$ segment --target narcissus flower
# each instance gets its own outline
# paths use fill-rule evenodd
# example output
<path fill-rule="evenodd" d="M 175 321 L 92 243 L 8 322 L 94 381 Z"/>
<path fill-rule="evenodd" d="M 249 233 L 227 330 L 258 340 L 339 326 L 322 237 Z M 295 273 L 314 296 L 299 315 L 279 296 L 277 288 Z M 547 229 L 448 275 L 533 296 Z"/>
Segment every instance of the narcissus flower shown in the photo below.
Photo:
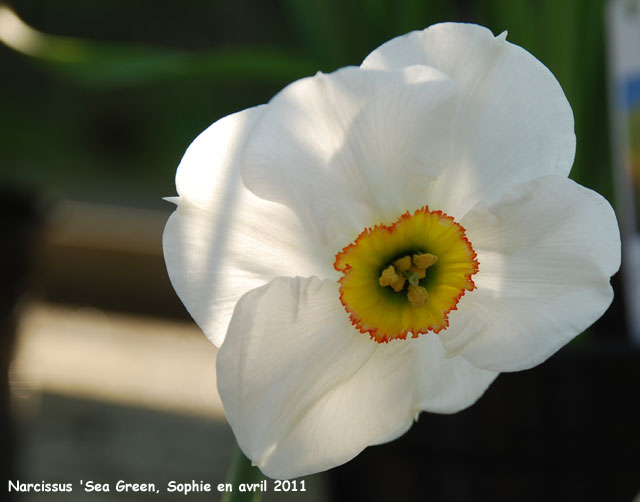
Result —
<path fill-rule="evenodd" d="M 441 24 L 391 40 L 370 54 L 361 65 L 302 79 L 287 86 L 267 104 L 223 118 L 204 131 L 188 149 L 176 173 L 177 206 L 164 231 L 164 250 L 171 282 L 196 322 L 220 349 L 217 362 L 218 386 L 230 425 L 244 453 L 270 477 L 289 478 L 327 469 L 350 460 L 366 446 L 392 440 L 405 432 L 421 411 L 453 413 L 474 403 L 500 372 L 521 370 L 539 364 L 595 321 L 608 308 L 613 295 L 609 280 L 621 263 L 619 232 L 612 208 L 600 195 L 568 179 L 575 149 L 572 111 L 554 76 L 528 52 L 477 25 Z"/>

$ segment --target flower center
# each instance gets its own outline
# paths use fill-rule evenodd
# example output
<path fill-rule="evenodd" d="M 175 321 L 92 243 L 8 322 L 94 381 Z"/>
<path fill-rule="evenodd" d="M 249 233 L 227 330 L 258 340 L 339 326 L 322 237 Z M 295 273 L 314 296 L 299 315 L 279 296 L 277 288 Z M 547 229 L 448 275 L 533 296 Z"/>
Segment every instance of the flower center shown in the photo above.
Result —
<path fill-rule="evenodd" d="M 424 287 L 419 285 L 420 279 L 426 278 L 426 270 L 437 262 L 437 256 L 427 253 L 420 254 L 408 255 L 393 261 L 394 262 L 384 269 L 378 280 L 379 285 L 384 287 L 389 286 L 396 292 L 401 292 L 404 288 L 405 284 L 408 284 L 407 291 L 407 300 L 415 307 L 423 306 L 428 298 L 428 292 Z"/>
<path fill-rule="evenodd" d="M 340 279 L 340 298 L 355 327 L 380 343 L 397 338 L 405 339 L 408 333 L 414 338 L 430 331 L 437 333 L 448 327 L 448 316 L 465 292 L 476 289 L 471 276 L 477 272 L 479 264 L 472 246 L 465 234 L 465 229 L 451 218 L 440 211 L 430 211 L 427 206 L 412 213 L 407 212 L 390 226 L 382 224 L 366 229 L 349 245 L 336 255 L 334 267 L 345 275 Z"/>

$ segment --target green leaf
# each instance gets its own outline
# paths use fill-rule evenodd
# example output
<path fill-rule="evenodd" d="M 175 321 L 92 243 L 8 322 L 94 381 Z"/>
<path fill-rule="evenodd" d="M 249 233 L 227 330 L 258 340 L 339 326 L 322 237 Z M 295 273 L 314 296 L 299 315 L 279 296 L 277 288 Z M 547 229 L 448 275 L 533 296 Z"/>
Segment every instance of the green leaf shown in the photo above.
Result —
<path fill-rule="evenodd" d="M 192 78 L 197 77 L 231 80 L 248 79 L 273 83 L 285 83 L 315 73 L 319 64 L 307 58 L 300 57 L 277 48 L 233 47 L 214 49 L 207 51 L 191 53 L 146 46 L 103 43 L 77 38 L 50 35 L 39 32 L 24 24 L 8 7 L 0 5 L 0 40 L 16 51 L 42 62 L 49 69 L 87 83 L 99 86 L 123 86 L 140 85 L 163 80 Z"/>

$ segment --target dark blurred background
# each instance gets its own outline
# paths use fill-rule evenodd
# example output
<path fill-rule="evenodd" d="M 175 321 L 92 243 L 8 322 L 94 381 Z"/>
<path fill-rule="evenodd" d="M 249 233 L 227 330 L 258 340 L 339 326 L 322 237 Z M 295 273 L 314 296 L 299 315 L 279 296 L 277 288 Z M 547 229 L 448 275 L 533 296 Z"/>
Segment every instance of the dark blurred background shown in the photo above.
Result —
<path fill-rule="evenodd" d="M 215 389 L 215 350 L 199 333 L 169 285 L 161 253 L 161 230 L 172 208 L 160 198 L 175 194 L 174 171 L 192 138 L 223 115 L 268 101 L 281 87 L 300 77 L 359 63 L 372 50 L 392 37 L 442 21 L 479 22 L 531 52 L 556 74 L 574 110 L 578 145 L 572 178 L 614 200 L 609 144 L 603 0 L 352 0 L 245 0 L 227 1 L 21 0 L 0 6 L 0 91 L 4 97 L 0 123 L 0 206 L 2 210 L 2 317 L 3 410 L 11 410 L 12 429 L 6 412 L 1 419 L 3 469 L 9 479 L 76 483 L 83 478 L 111 482 L 144 478 L 161 484 L 170 479 L 223 481 L 233 439 L 225 423 Z M 544 364 L 530 371 L 501 376 L 476 406 L 455 416 L 424 415 L 407 435 L 392 444 L 371 448 L 346 466 L 312 478 L 308 494 L 290 494 L 294 500 L 352 500 L 359 491 L 369 500 L 631 500 L 640 490 L 640 357 L 627 338 L 618 279 L 615 304 L 591 330 Z M 93 495 L 98 500 L 144 500 L 141 495 Z M 57 496 L 30 494 L 16 499 L 38 501 Z M 58 500 L 85 500 L 77 492 Z"/>

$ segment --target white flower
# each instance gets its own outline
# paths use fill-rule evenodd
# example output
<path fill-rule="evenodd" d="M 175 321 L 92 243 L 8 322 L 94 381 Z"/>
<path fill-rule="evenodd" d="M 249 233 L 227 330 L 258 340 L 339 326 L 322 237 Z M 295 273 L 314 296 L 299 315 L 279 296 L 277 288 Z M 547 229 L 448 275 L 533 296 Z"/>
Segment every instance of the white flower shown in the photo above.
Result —
<path fill-rule="evenodd" d="M 575 148 L 572 111 L 555 77 L 529 53 L 477 25 L 441 24 L 391 40 L 370 54 L 361 65 L 295 81 L 266 104 L 220 119 L 200 135 L 188 149 L 177 171 L 177 207 L 164 232 L 164 249 L 171 282 L 192 316 L 219 350 L 218 386 L 230 424 L 244 453 L 270 477 L 289 478 L 327 469 L 350 460 L 367 446 L 388 441 L 404 433 L 422 410 L 450 414 L 473 404 L 500 372 L 521 370 L 539 364 L 595 321 L 609 307 L 613 294 L 608 280 L 620 266 L 620 239 L 614 212 L 604 198 L 568 179 Z"/>

